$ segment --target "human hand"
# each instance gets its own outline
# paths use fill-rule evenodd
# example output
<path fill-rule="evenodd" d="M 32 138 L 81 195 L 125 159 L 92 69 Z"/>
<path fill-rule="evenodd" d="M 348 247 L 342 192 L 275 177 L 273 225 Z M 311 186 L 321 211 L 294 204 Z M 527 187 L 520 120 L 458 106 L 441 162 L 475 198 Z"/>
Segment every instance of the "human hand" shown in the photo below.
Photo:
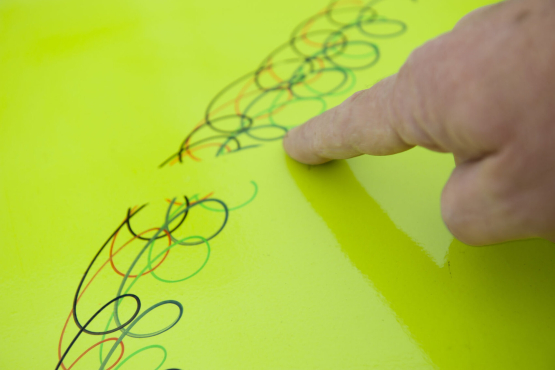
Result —
<path fill-rule="evenodd" d="M 511 0 L 479 9 L 462 18 L 452 31 L 428 42 L 413 52 L 398 73 L 383 80 L 370 89 L 357 92 L 341 104 L 289 132 L 283 142 L 286 152 L 297 161 L 309 164 L 319 164 L 334 159 L 349 158 L 363 154 L 386 155 L 402 152 L 418 145 L 436 151 L 453 153 L 456 166 L 442 193 L 442 216 L 447 226 L 458 239 L 469 244 L 480 245 L 532 237 L 542 237 L 555 242 L 555 0 Z"/>

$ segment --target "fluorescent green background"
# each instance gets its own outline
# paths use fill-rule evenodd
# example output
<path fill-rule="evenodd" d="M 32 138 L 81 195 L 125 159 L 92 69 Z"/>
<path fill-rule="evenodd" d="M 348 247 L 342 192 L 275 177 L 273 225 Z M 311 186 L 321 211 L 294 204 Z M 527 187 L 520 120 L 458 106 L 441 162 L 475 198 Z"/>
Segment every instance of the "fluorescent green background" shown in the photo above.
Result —
<path fill-rule="evenodd" d="M 474 249 L 452 239 L 440 220 L 439 194 L 454 164 L 449 156 L 416 149 L 393 157 L 362 157 L 318 167 L 303 166 L 287 159 L 278 142 L 215 159 L 157 169 L 201 118 L 207 102 L 226 84 L 256 67 L 271 50 L 287 40 L 292 28 L 327 5 L 324 0 L 240 1 L 3 1 L 0 5 L 0 285 L 2 300 L 0 311 L 0 368 L 5 369 L 39 369 L 55 367 L 59 336 L 79 280 L 91 258 L 124 217 L 128 207 L 151 202 L 137 223 L 139 229 L 161 225 L 166 197 L 212 193 L 232 206 L 250 198 L 255 180 L 259 195 L 247 206 L 231 213 L 225 231 L 212 241 L 212 256 L 207 266 L 196 278 L 167 286 L 145 276 L 136 291 L 147 306 L 165 299 L 177 299 L 186 307 L 183 318 L 172 330 L 151 339 L 126 339 L 126 354 L 149 344 L 162 344 L 169 353 L 163 368 L 202 369 L 553 369 L 555 277 L 553 244 L 537 240 Z M 409 29 L 402 37 L 378 43 L 383 56 L 376 66 L 359 74 L 356 89 L 363 89 L 397 70 L 412 49 L 438 34 L 449 30 L 461 16 L 487 1 L 390 0 L 375 7 L 381 14 L 405 21 Z M 79 314 L 89 316 L 115 293 L 119 279 L 107 276 L 96 281 Z M 217 223 L 219 215 L 191 210 L 189 231 L 201 234 Z M 200 250 L 169 254 L 172 269 L 191 271 L 202 254 Z M 155 369 L 163 356 L 154 350 L 139 355 L 121 369 Z M 83 336 L 68 357 L 69 363 L 100 338 Z M 162 311 L 143 324 L 154 329 L 168 322 L 174 311 Z M 98 353 L 92 350 L 74 369 L 98 368 Z M 63 347 L 76 332 L 71 323 Z"/>

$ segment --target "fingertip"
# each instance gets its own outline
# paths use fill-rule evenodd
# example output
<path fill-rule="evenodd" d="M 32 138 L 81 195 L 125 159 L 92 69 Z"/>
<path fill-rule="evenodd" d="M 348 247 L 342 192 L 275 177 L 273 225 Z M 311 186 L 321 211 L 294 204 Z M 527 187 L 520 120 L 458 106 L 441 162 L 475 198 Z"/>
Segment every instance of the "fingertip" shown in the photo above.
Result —
<path fill-rule="evenodd" d="M 286 153 L 292 158 L 296 160 L 295 155 L 295 139 L 294 139 L 296 127 L 291 129 L 287 132 L 283 138 L 282 143 L 282 145 Z"/>
<path fill-rule="evenodd" d="M 304 132 L 303 125 L 290 129 L 283 139 L 282 145 L 286 153 L 293 159 L 301 163 L 313 165 L 324 163 L 330 161 L 315 154 L 310 151 L 310 143 Z"/>

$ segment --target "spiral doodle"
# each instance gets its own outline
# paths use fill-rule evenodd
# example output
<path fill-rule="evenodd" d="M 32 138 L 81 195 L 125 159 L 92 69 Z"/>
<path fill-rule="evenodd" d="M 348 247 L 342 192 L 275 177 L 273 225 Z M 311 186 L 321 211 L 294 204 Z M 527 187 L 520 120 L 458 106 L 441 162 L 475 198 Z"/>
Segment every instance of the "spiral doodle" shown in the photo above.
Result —
<path fill-rule="evenodd" d="M 125 338 L 146 338 L 158 336 L 173 328 L 183 317 L 183 305 L 177 300 L 164 300 L 145 308 L 139 296 L 131 292 L 137 281 L 151 277 L 162 284 L 182 283 L 198 275 L 209 262 L 212 251 L 210 244 L 226 227 L 230 212 L 240 209 L 254 200 L 258 193 L 258 185 L 253 181 L 253 195 L 245 201 L 231 207 L 209 194 L 201 198 L 198 194 L 168 201 L 163 223 L 142 229 L 137 227 L 136 217 L 147 205 L 128 209 L 124 219 L 97 252 L 85 271 L 77 287 L 71 309 L 63 327 L 58 344 L 58 361 L 56 369 L 69 370 L 94 349 L 98 349 L 99 370 L 118 370 L 134 357 L 146 351 L 161 351 L 164 356 L 155 370 L 162 369 L 169 354 L 161 344 L 148 345 L 126 355 Z M 287 42 L 273 50 L 256 69 L 235 80 L 218 92 L 208 104 L 203 118 L 184 139 L 176 153 L 163 162 L 160 167 L 181 163 L 186 157 L 199 162 L 198 151 L 216 157 L 260 146 L 264 143 L 280 140 L 290 128 L 301 122 L 293 122 L 284 118 L 284 113 L 292 107 L 314 108 L 313 115 L 323 112 L 328 108 L 330 98 L 352 91 L 356 83 L 356 72 L 373 67 L 380 59 L 380 49 L 376 42 L 403 35 L 408 28 L 404 22 L 379 15 L 374 6 L 381 0 L 373 0 L 365 4 L 360 0 L 337 0 L 331 2 L 326 8 L 296 26 Z M 113 297 L 85 321 L 78 312 L 78 304 L 98 275 L 110 269 L 121 280 Z M 202 252 L 203 259 L 199 266 L 177 278 L 165 276 L 161 268 L 172 255 L 171 250 L 179 246 L 198 246 Z M 222 223 L 207 236 L 193 235 L 178 238 L 178 233 L 189 222 L 191 210 L 197 207 L 224 217 Z M 164 306 L 176 307 L 178 312 L 169 325 L 147 333 L 132 331 L 137 324 L 155 310 Z M 70 366 L 63 363 L 82 335 L 101 336 L 99 341 L 93 344 L 80 354 Z M 140 241 L 145 242 L 125 270 L 113 259 L 130 245 Z M 91 324 L 110 307 L 111 312 L 103 330 L 91 330 Z M 62 345 L 70 320 L 76 325 L 77 333 L 62 353 Z M 134 302 L 134 310 L 128 319 L 122 318 L 121 305 L 125 298 Z M 108 256 L 93 274 L 93 265 L 97 266 L 104 251 Z M 155 250 L 154 243 L 164 243 L 162 250 Z M 127 232 L 131 235 L 128 240 L 119 245 Z M 143 266 L 138 262 L 147 259 Z"/>
<path fill-rule="evenodd" d="M 375 9 L 376 0 L 365 4 L 360 0 L 334 0 L 322 11 L 302 22 L 294 29 L 288 42 L 276 48 L 260 63 L 259 67 L 234 81 L 225 87 L 208 103 L 203 120 L 186 136 L 177 152 L 164 161 L 160 166 L 182 162 L 185 156 L 200 162 L 197 151 L 207 152 L 212 147 L 212 156 L 216 157 L 260 146 L 264 143 L 281 139 L 290 128 L 301 122 L 291 123 L 279 117 L 281 112 L 293 105 L 317 106 L 314 116 L 327 110 L 326 98 L 343 94 L 353 89 L 356 82 L 355 71 L 371 68 L 380 60 L 380 49 L 375 42 L 402 35 L 407 29 L 405 22 L 380 16 Z M 342 22 L 339 17 L 348 19 Z"/>
<path fill-rule="evenodd" d="M 137 350 L 124 358 L 125 348 L 123 340 L 127 337 L 140 338 L 154 337 L 168 331 L 179 322 L 183 314 L 183 305 L 175 300 L 165 300 L 152 305 L 141 312 L 142 304 L 138 295 L 131 293 L 133 286 L 143 277 L 149 275 L 163 283 L 177 283 L 185 281 L 199 274 L 208 263 L 211 252 L 210 241 L 219 235 L 226 226 L 230 212 L 243 207 L 253 201 L 258 191 L 258 185 L 253 181 L 254 193 L 248 200 L 231 209 L 221 200 L 211 197 L 211 193 L 201 199 L 197 194 L 190 197 L 184 197 L 184 202 L 178 203 L 175 198 L 169 201 L 163 223 L 160 227 L 148 228 L 140 232 L 135 232 L 131 221 L 146 205 L 129 209 L 123 221 L 100 248 L 85 271 L 78 285 L 70 312 L 61 333 L 58 348 L 58 363 L 55 369 L 69 370 L 89 352 L 98 346 L 100 361 L 100 370 L 118 369 L 134 356 L 146 350 L 157 349 L 163 351 L 164 357 L 156 370 L 162 367 L 167 356 L 166 349 L 160 345 L 150 345 Z M 115 274 L 123 277 L 115 296 L 99 309 L 83 324 L 78 315 L 78 303 L 96 277 L 106 266 L 110 266 Z M 200 266 L 185 276 L 172 279 L 160 276 L 156 271 L 164 262 L 172 249 L 178 246 L 202 245 L 206 246 L 206 256 Z M 223 214 L 223 220 L 220 226 L 208 236 L 195 235 L 177 238 L 175 233 L 184 225 L 190 211 L 198 206 L 211 212 Z M 172 305 L 180 311 L 170 324 L 160 329 L 147 333 L 132 332 L 133 327 L 152 311 L 166 305 Z M 119 270 L 113 259 L 134 240 L 144 240 L 145 244 L 135 256 L 125 273 Z M 64 365 L 64 360 L 82 334 L 102 336 L 101 340 L 88 348 L 69 366 Z M 94 331 L 87 328 L 104 311 L 110 307 L 114 308 L 103 331 Z M 121 321 L 119 310 L 121 300 L 131 297 L 135 304 L 135 309 L 129 319 Z M 67 327 L 72 317 L 78 331 L 62 355 L 62 344 Z M 93 266 L 105 249 L 109 252 L 105 261 L 85 284 Z M 126 228 L 132 237 L 116 249 L 115 247 L 118 236 Z M 154 242 L 163 238 L 168 239 L 162 251 L 154 252 Z M 119 355 L 111 366 L 107 367 L 110 360 L 119 348 Z M 138 262 L 143 255 L 147 257 L 147 262 L 141 269 Z M 114 342 L 104 356 L 104 345 L 109 342 Z M 120 332 L 119 336 L 107 338 L 108 334 Z M 153 234 L 149 237 L 143 236 Z"/>

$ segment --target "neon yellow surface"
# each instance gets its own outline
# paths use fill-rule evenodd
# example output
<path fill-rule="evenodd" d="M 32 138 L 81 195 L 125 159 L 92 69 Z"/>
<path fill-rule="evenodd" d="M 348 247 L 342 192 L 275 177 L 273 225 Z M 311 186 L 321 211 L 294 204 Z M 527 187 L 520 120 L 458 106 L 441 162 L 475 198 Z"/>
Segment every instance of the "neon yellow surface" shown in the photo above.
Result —
<path fill-rule="evenodd" d="M 450 156 L 417 149 L 392 157 L 362 157 L 310 168 L 287 159 L 278 140 L 257 147 L 215 156 L 218 146 L 205 147 L 183 155 L 181 164 L 174 155 L 185 138 L 202 121 L 207 104 L 226 85 L 257 67 L 272 50 L 290 39 L 293 28 L 328 6 L 325 0 L 239 1 L 26 1 L 4 0 L 0 5 L 0 287 L 3 296 L 0 311 L 0 369 L 52 369 L 79 330 L 71 318 L 59 348 L 59 342 L 79 282 L 92 258 L 130 212 L 132 229 L 149 239 L 164 223 L 170 200 L 191 202 L 185 221 L 171 236 L 199 245 L 175 245 L 162 230 L 152 248 L 150 265 L 144 253 L 131 273 L 142 277 L 127 279 L 126 289 L 140 298 L 142 312 L 166 299 L 180 303 L 183 313 L 177 324 L 164 333 L 146 338 L 124 337 L 124 355 L 119 344 L 104 368 L 136 369 L 552 369 L 555 319 L 551 313 L 555 298 L 554 244 L 537 239 L 483 248 L 469 247 L 453 239 L 440 221 L 439 194 L 454 165 Z M 396 19 L 406 24 L 406 31 L 397 37 L 371 39 L 379 49 L 379 60 L 370 68 L 352 72 L 357 82 L 339 95 L 325 98 L 327 108 L 355 92 L 396 71 L 413 48 L 451 28 L 462 15 L 488 1 L 386 0 L 373 5 L 375 19 Z M 101 253 L 85 283 L 107 261 L 78 303 L 77 313 L 82 324 L 117 294 L 118 288 L 131 263 L 148 241 L 135 240 L 124 226 Z M 179 316 L 179 304 L 169 303 L 151 311 L 130 330 L 134 333 L 151 333 L 168 326 Z M 284 107 L 278 117 L 290 127 L 320 110 L 317 100 Z M 100 369 L 115 339 L 86 353 L 71 369 Z M 64 361 L 66 369 L 103 337 L 81 334 Z M 113 310 L 110 305 L 86 329 L 103 332 Z M 119 312 L 122 323 L 131 317 L 136 307 L 132 298 L 123 299 Z M 228 220 L 220 234 L 205 242 L 225 221 L 224 207 L 212 198 L 223 201 L 228 208 Z M 354 48 L 350 62 L 376 56 Z M 337 8 L 362 8 L 361 2 L 343 0 Z M 114 269 L 107 260 L 112 241 L 114 257 Z M 323 40 L 301 40 L 306 48 Z M 336 13 L 344 23 L 353 13 Z M 237 127 L 238 122 L 222 124 L 221 129 Z M 318 90 L 334 83 L 322 80 Z M 106 339 L 120 337 L 120 331 L 108 335 Z M 168 157 L 174 161 L 159 168 Z"/>

